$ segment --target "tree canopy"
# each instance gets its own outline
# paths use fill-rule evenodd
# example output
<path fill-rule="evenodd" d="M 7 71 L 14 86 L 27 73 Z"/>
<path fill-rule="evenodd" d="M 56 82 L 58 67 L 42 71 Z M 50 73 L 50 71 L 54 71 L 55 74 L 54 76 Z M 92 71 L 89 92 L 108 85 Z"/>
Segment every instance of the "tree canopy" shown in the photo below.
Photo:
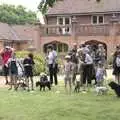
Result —
<path fill-rule="evenodd" d="M 27 11 L 25 7 L 24 9 L 24 7 L 20 5 L 16 7 L 13 5 L 2 4 L 1 6 L 0 4 L 0 22 L 2 22 L 10 24 L 26 24 L 26 23 L 30 24 L 35 22 L 36 20 L 36 14 L 35 13 L 31 11 Z"/>
<path fill-rule="evenodd" d="M 54 3 L 58 0 L 41 0 L 40 4 L 39 4 L 38 8 L 44 15 L 46 13 L 49 7 L 53 7 Z"/>

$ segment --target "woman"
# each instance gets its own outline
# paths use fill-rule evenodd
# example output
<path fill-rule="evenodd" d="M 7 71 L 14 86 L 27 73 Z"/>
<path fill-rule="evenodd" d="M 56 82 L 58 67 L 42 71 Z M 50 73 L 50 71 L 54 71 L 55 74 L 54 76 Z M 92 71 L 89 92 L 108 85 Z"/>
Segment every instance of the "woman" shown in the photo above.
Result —
<path fill-rule="evenodd" d="M 28 91 L 30 91 L 29 84 L 29 78 L 31 81 L 31 90 L 34 90 L 33 85 L 33 67 L 35 63 L 33 59 L 33 54 L 31 53 L 29 53 L 27 58 L 25 58 L 23 62 L 25 75 L 28 88 Z"/>
<path fill-rule="evenodd" d="M 120 83 L 120 67 L 119 63 L 120 57 L 120 51 L 116 46 L 116 52 L 114 53 L 113 60 L 113 75 L 115 76 L 115 80 L 117 80 L 119 85 Z"/>

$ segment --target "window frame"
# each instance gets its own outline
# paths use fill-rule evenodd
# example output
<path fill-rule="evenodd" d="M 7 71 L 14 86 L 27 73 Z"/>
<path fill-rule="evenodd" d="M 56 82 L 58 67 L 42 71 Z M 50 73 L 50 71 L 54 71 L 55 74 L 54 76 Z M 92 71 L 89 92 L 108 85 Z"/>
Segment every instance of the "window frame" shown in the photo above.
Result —
<path fill-rule="evenodd" d="M 59 23 L 59 19 L 62 18 L 63 20 L 63 26 L 67 25 L 71 25 L 72 23 L 71 17 L 69 16 L 58 16 L 57 19 L 57 25 L 62 25 L 60 24 Z M 62 28 L 62 34 L 70 34 L 71 33 L 71 29 L 69 27 L 69 32 L 66 32 L 66 28 Z M 69 24 L 65 24 L 65 19 L 68 18 L 69 18 L 69 22 L 71 22 Z"/>
<path fill-rule="evenodd" d="M 91 17 L 91 24 L 96 25 L 100 24 L 104 24 L 104 15 L 93 15 Z M 94 16 L 98 17 L 97 18 L 97 23 L 93 23 L 93 20 Z M 103 23 L 100 23 L 99 20 L 100 17 L 103 17 Z"/>

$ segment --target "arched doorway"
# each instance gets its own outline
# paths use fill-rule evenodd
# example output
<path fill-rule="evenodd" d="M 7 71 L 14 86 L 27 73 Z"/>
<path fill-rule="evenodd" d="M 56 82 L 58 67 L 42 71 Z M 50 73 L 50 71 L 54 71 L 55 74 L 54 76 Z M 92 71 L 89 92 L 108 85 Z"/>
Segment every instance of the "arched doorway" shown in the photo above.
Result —
<path fill-rule="evenodd" d="M 87 45 L 90 45 L 93 51 L 94 50 L 96 52 L 98 48 L 98 45 L 101 44 L 103 45 L 106 52 L 106 60 L 107 58 L 107 45 L 105 43 L 95 40 L 91 40 L 84 43 Z"/>
<path fill-rule="evenodd" d="M 43 48 L 45 54 L 47 51 L 47 46 L 51 44 L 53 45 L 55 50 L 60 53 L 64 53 L 68 52 L 68 45 L 67 44 L 55 41 L 53 42 L 52 42 L 45 44 Z"/>

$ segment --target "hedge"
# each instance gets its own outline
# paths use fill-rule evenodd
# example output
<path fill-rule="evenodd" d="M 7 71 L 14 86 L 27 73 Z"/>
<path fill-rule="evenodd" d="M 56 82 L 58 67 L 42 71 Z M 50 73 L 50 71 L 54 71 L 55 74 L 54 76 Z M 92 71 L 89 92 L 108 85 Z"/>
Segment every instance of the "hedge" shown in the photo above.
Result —
<path fill-rule="evenodd" d="M 45 59 L 44 55 L 40 55 L 39 53 L 33 53 L 34 57 L 35 64 L 34 69 L 34 75 L 39 75 L 40 73 L 45 71 L 45 61 L 44 57 Z M 26 56 L 30 53 L 27 51 L 17 51 L 16 53 L 16 57 L 19 58 L 23 58 L 28 57 Z"/>

